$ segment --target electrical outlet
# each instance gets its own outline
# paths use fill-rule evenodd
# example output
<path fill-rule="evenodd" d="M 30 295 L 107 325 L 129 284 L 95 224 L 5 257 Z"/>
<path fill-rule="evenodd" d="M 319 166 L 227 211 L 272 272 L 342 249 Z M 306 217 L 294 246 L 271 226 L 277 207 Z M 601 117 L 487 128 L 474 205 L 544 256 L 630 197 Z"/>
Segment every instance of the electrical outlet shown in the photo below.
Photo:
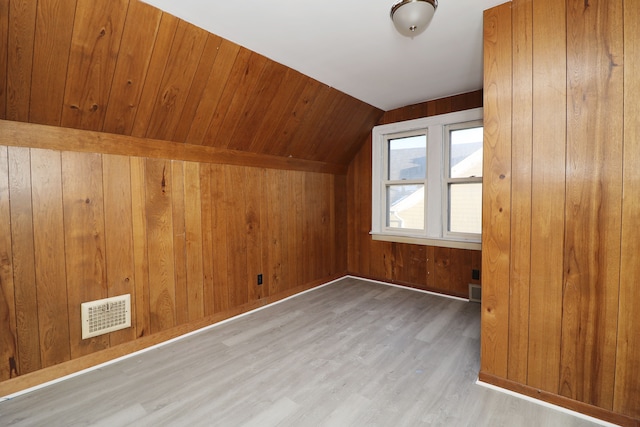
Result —
<path fill-rule="evenodd" d="M 475 280 L 479 280 L 480 278 L 480 270 L 476 269 L 472 269 L 472 279 Z"/>
<path fill-rule="evenodd" d="M 257 283 L 258 285 L 262 285 L 263 281 L 263 276 L 262 274 L 258 274 L 257 277 Z"/>

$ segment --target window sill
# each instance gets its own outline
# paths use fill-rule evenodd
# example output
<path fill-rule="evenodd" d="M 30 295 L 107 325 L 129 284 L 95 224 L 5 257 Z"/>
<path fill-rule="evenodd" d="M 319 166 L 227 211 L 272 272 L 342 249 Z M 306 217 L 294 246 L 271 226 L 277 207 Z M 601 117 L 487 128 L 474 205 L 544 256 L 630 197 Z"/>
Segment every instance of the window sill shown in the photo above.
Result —
<path fill-rule="evenodd" d="M 482 246 L 481 242 L 463 241 L 444 239 L 427 238 L 407 236 L 382 234 L 379 234 L 371 232 L 372 239 L 376 241 L 381 241 L 413 244 L 460 249 L 477 250 L 481 250 Z"/>

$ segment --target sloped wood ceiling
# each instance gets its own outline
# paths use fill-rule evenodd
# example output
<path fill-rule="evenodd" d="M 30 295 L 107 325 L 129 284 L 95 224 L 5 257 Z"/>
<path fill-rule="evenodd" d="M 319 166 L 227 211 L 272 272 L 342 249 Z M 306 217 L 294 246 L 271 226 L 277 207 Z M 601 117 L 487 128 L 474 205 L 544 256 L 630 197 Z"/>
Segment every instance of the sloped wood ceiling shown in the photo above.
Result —
<path fill-rule="evenodd" d="M 284 66 L 136 0 L 0 0 L 0 44 L 7 55 L 0 55 L 0 118 L 18 121 L 98 131 L 345 165 L 350 161 L 382 114 L 380 110 L 342 93 Z"/>

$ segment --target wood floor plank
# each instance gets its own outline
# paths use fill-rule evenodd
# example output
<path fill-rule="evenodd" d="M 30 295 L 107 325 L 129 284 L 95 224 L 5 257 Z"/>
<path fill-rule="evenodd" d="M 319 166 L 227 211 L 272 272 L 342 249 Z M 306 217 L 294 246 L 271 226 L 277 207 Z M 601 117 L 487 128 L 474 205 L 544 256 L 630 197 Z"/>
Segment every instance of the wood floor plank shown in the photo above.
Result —
<path fill-rule="evenodd" d="M 215 425 L 305 426 L 309 425 L 356 426 L 478 426 L 594 426 L 592 422 L 474 384 L 479 368 L 480 305 L 411 290 L 347 278 L 166 345 L 99 369 L 0 403 L 1 420 L 10 425 Z"/>

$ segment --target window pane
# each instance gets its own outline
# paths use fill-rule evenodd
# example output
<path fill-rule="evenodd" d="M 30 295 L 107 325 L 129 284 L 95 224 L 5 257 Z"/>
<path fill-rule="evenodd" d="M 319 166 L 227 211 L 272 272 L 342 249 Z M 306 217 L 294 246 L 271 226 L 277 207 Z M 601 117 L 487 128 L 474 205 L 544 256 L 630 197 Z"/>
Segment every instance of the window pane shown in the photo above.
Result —
<path fill-rule="evenodd" d="M 449 231 L 463 233 L 481 233 L 482 194 L 482 183 L 465 183 L 461 184 L 449 184 L 449 200 L 450 204 L 449 215 Z"/>
<path fill-rule="evenodd" d="M 483 135 L 483 127 L 470 128 L 450 131 L 450 178 L 482 177 Z"/>
<path fill-rule="evenodd" d="M 388 180 L 402 180 L 425 179 L 426 173 L 426 135 L 418 135 L 403 138 L 391 139 L 388 140 Z"/>
<path fill-rule="evenodd" d="M 424 230 L 424 185 L 389 185 L 387 188 L 387 202 L 386 223 L 387 227 Z"/>

